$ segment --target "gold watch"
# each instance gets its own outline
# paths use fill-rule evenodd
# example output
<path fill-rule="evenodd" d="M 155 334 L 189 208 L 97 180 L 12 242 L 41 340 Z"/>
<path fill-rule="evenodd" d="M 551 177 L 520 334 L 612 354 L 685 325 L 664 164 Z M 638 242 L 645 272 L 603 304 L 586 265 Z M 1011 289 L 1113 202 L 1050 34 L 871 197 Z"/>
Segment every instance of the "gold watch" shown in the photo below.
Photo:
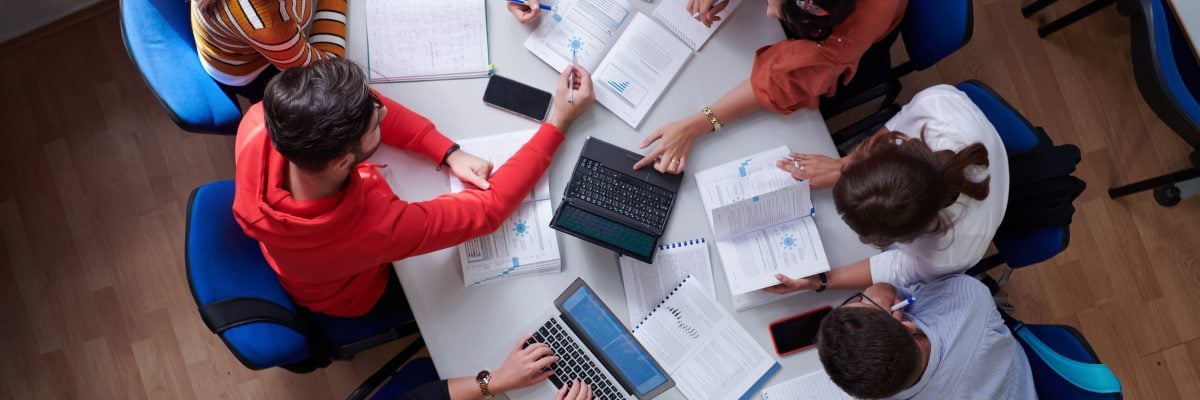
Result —
<path fill-rule="evenodd" d="M 491 379 L 491 375 L 489 371 L 483 370 L 478 373 L 476 377 L 476 381 L 479 386 L 483 399 L 487 400 L 491 400 L 495 397 L 489 390 L 488 385 Z"/>

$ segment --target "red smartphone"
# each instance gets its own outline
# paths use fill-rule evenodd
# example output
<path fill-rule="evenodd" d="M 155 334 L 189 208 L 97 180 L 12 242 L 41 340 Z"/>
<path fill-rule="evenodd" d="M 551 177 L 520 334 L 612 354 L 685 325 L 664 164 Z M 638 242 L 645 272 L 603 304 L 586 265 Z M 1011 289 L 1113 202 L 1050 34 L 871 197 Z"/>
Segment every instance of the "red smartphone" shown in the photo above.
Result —
<path fill-rule="evenodd" d="M 792 354 L 812 347 L 815 341 L 821 321 L 833 309 L 829 305 L 772 322 L 769 327 L 776 353 L 781 356 Z"/>

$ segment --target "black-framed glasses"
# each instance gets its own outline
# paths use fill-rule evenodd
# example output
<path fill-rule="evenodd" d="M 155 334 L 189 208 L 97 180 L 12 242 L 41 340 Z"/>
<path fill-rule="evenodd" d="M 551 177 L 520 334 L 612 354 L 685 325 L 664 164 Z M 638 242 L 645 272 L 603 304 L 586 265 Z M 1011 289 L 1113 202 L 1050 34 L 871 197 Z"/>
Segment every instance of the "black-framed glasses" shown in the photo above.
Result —
<path fill-rule="evenodd" d="M 886 313 L 890 315 L 892 313 L 881 306 L 865 295 L 865 292 L 859 292 L 849 298 L 840 305 L 839 308 L 848 304 L 862 302 L 864 299 L 875 307 Z"/>

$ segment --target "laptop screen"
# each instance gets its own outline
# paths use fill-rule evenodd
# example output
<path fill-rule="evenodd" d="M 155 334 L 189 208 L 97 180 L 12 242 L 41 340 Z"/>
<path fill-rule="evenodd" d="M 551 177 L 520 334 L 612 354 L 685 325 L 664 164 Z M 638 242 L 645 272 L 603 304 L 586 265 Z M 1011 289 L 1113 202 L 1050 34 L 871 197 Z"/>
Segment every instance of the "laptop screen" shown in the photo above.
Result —
<path fill-rule="evenodd" d="M 597 351 L 601 352 L 615 369 L 610 371 L 632 385 L 639 396 L 645 395 L 659 386 L 668 381 L 667 373 L 659 368 L 650 356 L 590 289 L 585 284 L 569 296 L 562 304 L 564 315 L 575 323 L 578 328 L 576 332 L 590 340 Z"/>

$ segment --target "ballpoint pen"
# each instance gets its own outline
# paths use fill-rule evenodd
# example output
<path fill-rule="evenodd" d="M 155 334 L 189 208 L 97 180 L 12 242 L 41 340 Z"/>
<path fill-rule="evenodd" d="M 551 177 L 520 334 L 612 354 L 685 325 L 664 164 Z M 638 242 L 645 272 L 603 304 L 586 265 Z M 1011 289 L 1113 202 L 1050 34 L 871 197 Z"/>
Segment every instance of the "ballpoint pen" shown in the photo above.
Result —
<path fill-rule="evenodd" d="M 573 91 L 574 93 L 573 85 L 574 77 L 573 66 L 577 64 L 577 48 L 572 47 L 572 71 L 569 77 L 568 86 L 569 91 L 567 100 L 569 104 L 573 104 Z"/>
<path fill-rule="evenodd" d="M 539 4 L 539 8 L 543 10 L 551 11 L 555 11 L 554 10 L 553 6 L 545 4 Z M 529 5 L 523 0 L 508 0 L 509 2 L 518 4 L 527 5 Z"/>
<path fill-rule="evenodd" d="M 897 303 L 890 308 L 893 312 L 902 310 L 908 307 L 915 302 L 915 297 L 909 297 L 902 301 Z"/>

